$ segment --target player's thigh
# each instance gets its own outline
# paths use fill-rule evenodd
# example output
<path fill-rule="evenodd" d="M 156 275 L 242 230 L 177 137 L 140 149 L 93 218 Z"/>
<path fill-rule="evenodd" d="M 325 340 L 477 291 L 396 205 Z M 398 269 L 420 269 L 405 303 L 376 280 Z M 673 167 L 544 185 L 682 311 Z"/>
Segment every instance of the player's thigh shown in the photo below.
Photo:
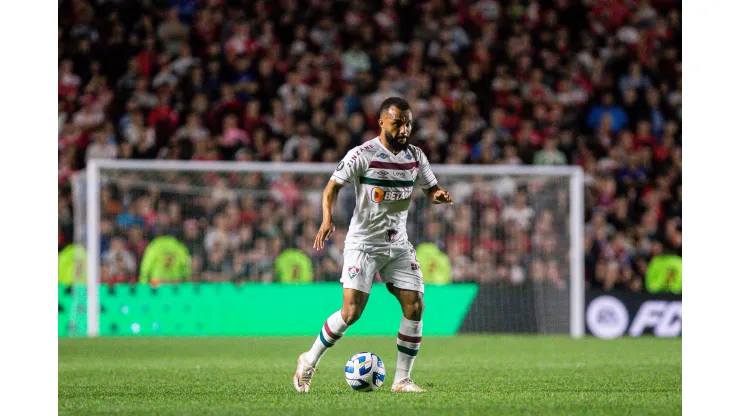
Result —
<path fill-rule="evenodd" d="M 396 297 L 400 304 L 403 315 L 406 319 L 417 321 L 422 319 L 424 309 L 423 292 L 415 290 L 400 289 L 393 286 L 392 283 L 387 283 L 388 290 Z"/>
<path fill-rule="evenodd" d="M 370 252 L 363 246 L 359 246 L 356 248 L 345 248 L 343 255 L 344 261 L 342 272 L 342 276 L 340 280 L 344 289 L 351 289 L 369 294 L 372 286 L 377 268 L 377 256 Z"/>
<path fill-rule="evenodd" d="M 424 284 L 422 272 L 416 257 L 415 249 L 408 243 L 407 245 L 393 249 L 391 258 L 379 271 L 383 282 L 387 284 L 391 284 L 393 288 L 403 290 L 424 293 Z"/>

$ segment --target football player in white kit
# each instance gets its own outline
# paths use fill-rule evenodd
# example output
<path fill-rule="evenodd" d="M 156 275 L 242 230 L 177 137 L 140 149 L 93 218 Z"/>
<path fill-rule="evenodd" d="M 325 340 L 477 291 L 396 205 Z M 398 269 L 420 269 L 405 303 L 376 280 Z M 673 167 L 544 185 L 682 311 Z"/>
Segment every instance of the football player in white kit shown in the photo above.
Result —
<path fill-rule="evenodd" d="M 379 124 L 381 131 L 379 136 L 349 151 L 336 168 L 324 191 L 322 200 L 323 220 L 315 239 L 314 248 L 321 250 L 335 229 L 332 220 L 332 207 L 342 186 L 350 184 L 356 188 L 356 205 L 345 241 L 344 260 L 341 281 L 344 291 L 342 308 L 327 319 L 310 350 L 300 355 L 294 378 L 294 388 L 300 392 L 308 392 L 315 369 L 321 358 L 344 334 L 348 327 L 359 319 L 365 307 L 377 271 L 390 292 L 399 300 L 403 314 L 397 340 L 398 357 L 392 392 L 421 392 L 425 391 L 411 380 L 410 373 L 422 339 L 422 323 L 424 282 L 414 249 L 406 234 L 406 222 L 413 186 L 418 183 L 433 204 L 453 203 L 448 192 L 439 186 L 425 155 L 418 147 L 409 144 L 412 127 L 412 114 L 409 104 L 400 97 L 387 98 L 381 105 Z"/>

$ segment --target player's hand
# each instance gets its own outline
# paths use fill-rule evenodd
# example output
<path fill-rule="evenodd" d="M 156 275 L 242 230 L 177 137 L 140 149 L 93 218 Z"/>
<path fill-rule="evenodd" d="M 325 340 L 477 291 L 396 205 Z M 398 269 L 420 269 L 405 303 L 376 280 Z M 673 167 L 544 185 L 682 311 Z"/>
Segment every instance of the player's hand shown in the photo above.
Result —
<path fill-rule="evenodd" d="M 315 240 L 313 247 L 318 250 L 322 249 L 324 246 L 324 241 L 328 240 L 335 230 L 335 227 L 332 221 L 323 221 L 317 234 Z"/>
<path fill-rule="evenodd" d="M 438 204 L 449 203 L 453 205 L 454 205 L 454 202 L 453 202 L 451 197 L 447 191 L 443 189 L 439 189 L 433 194 L 431 202 L 434 204 Z"/>

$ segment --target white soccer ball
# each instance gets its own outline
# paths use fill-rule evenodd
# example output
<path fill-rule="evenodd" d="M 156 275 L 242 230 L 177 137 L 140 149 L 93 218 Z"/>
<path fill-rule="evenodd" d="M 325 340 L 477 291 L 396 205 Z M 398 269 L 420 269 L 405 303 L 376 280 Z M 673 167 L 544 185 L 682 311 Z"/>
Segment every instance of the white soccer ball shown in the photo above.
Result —
<path fill-rule="evenodd" d="M 347 382 L 354 390 L 365 392 L 373 391 L 380 387 L 383 383 L 385 378 L 385 368 L 381 359 L 376 355 L 369 352 L 362 352 L 354 355 L 347 361 L 345 368 L 345 377 Z"/>

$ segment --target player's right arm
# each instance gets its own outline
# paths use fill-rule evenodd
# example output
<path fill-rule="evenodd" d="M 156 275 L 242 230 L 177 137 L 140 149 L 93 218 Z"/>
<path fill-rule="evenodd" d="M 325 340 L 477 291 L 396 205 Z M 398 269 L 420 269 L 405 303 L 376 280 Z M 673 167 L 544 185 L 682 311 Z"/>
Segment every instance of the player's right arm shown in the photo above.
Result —
<path fill-rule="evenodd" d="M 333 179 L 330 179 L 324 190 L 322 198 L 322 209 L 323 217 L 321 225 L 315 239 L 313 247 L 318 250 L 324 247 L 324 241 L 328 240 L 335 229 L 332 219 L 332 209 L 334 202 L 337 198 L 340 189 L 343 186 Z"/>
<path fill-rule="evenodd" d="M 328 240 L 335 229 L 332 219 L 332 208 L 340 190 L 343 185 L 352 183 L 358 176 L 364 165 L 364 161 L 359 155 L 368 148 L 356 147 L 348 152 L 337 166 L 324 190 L 322 198 L 322 223 L 315 239 L 314 246 L 317 250 L 322 249 L 326 240 Z"/>

